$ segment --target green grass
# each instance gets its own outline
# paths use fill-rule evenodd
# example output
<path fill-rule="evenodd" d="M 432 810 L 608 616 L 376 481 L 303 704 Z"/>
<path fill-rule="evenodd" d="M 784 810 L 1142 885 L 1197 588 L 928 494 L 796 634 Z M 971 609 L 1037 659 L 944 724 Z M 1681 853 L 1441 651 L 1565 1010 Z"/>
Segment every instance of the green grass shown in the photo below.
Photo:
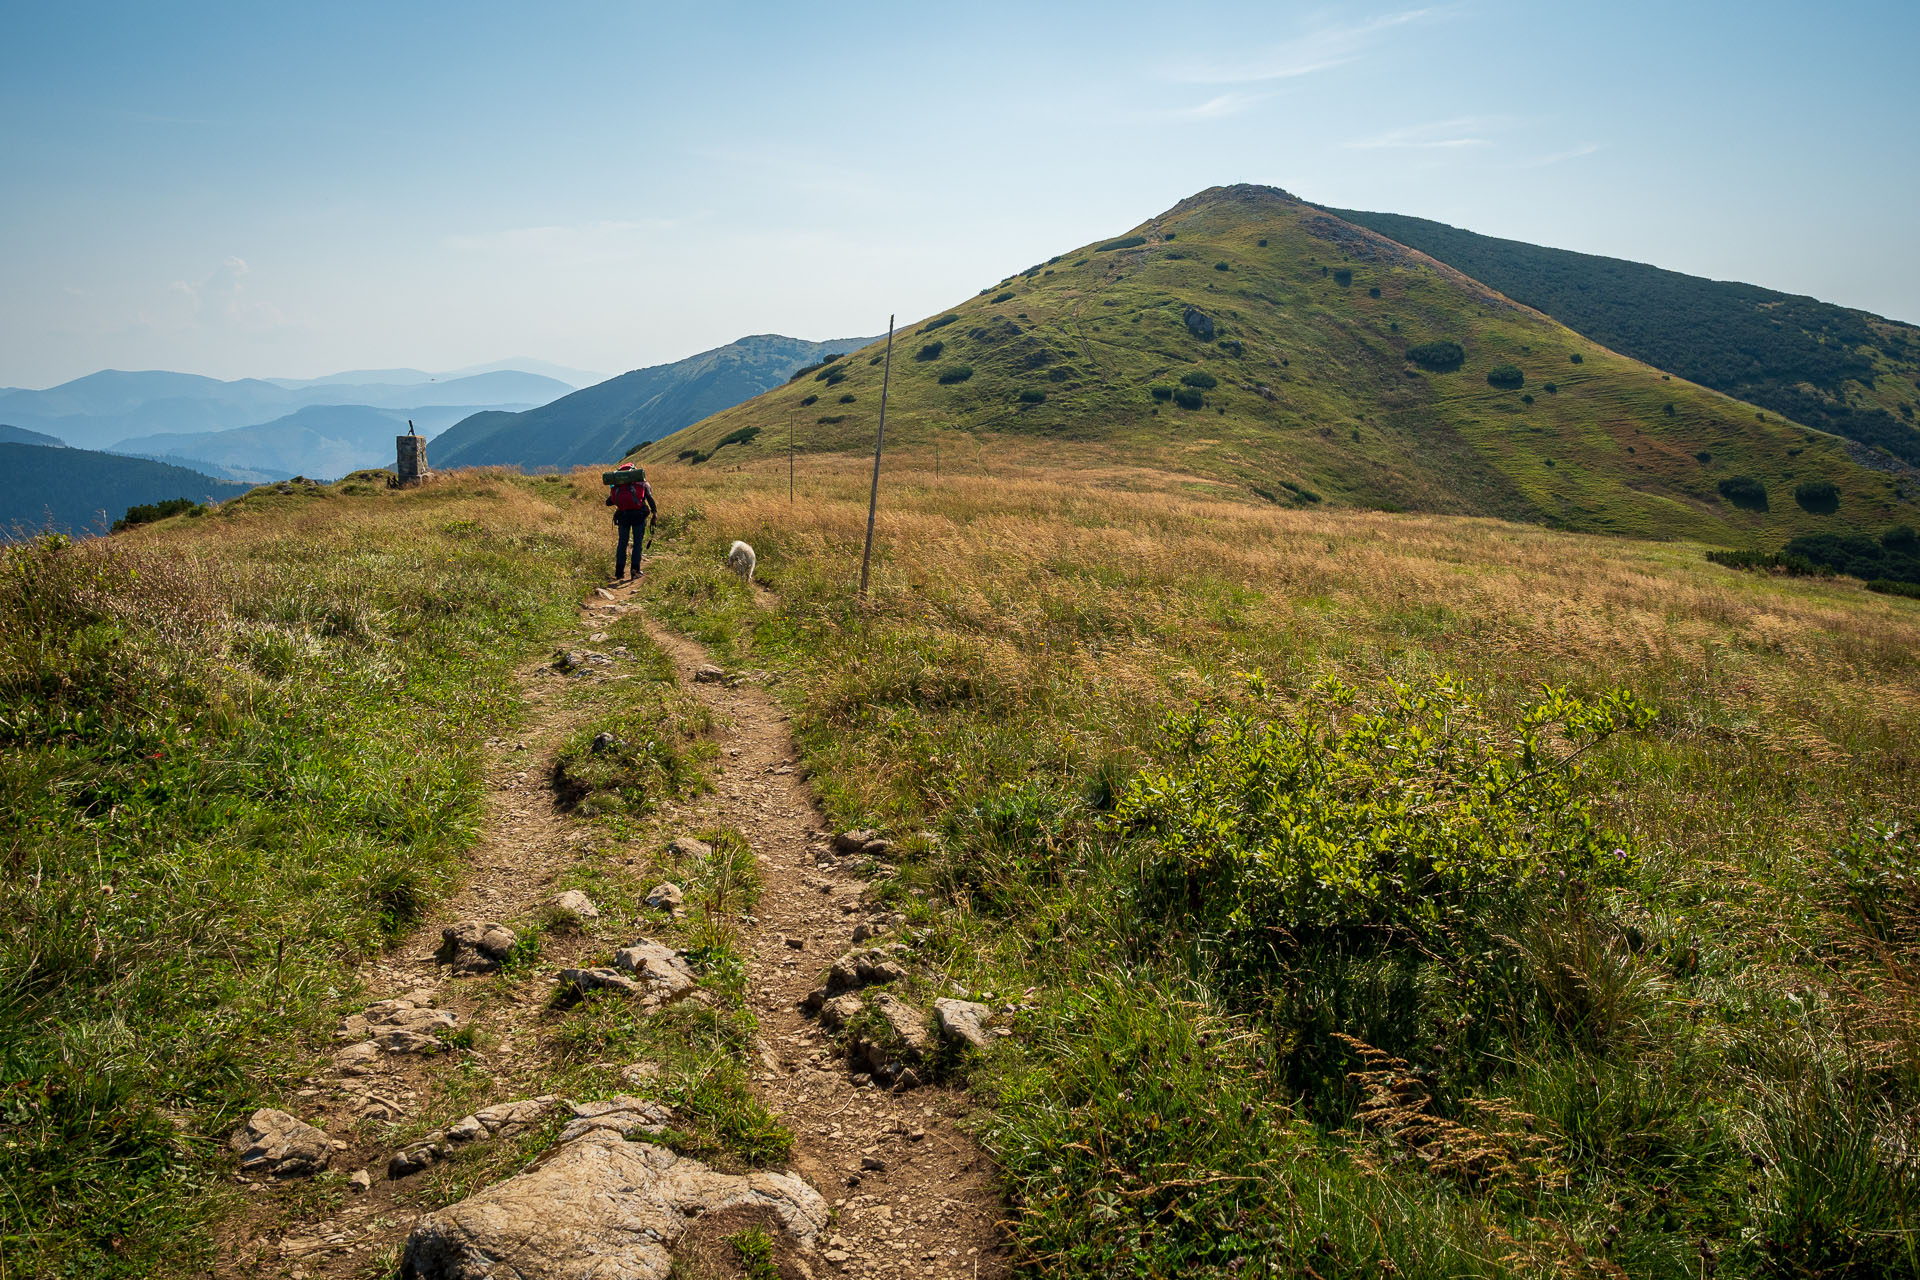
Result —
<path fill-rule="evenodd" d="M 910 915 L 916 981 L 1007 1007 L 1013 1036 L 970 1065 L 983 1137 L 1003 1171 L 1017 1262 L 1030 1275 L 1480 1275 L 1785 1276 L 1919 1275 L 1920 1197 L 1905 1151 L 1920 1090 L 1911 967 L 1920 957 L 1920 874 L 1911 778 L 1920 728 L 1913 606 L 1839 580 L 1730 574 L 1690 547 L 1590 538 L 1506 524 L 1230 503 L 1183 477 L 1009 469 L 959 478 L 897 463 L 885 476 L 875 585 L 864 608 L 852 601 L 865 513 L 865 474 L 818 463 L 800 506 L 753 473 L 674 481 L 702 511 L 664 550 L 650 606 L 738 661 L 772 671 L 833 822 L 880 827 L 900 840 L 902 869 L 875 889 Z M 744 529 L 779 586 L 774 610 L 759 609 L 716 568 L 727 538 Z"/>
<path fill-rule="evenodd" d="M 96 1276 L 191 1268 L 205 1253 L 227 1135 L 251 1108 L 276 1102 L 324 1051 L 330 1022 L 353 991 L 352 967 L 408 929 L 452 882 L 479 820 L 481 742 L 517 715 L 508 668 L 569 621 L 590 562 L 532 485 L 478 477 L 399 503 L 374 489 L 365 496 L 256 494 L 194 521 L 182 516 L 109 541 L 17 545 L 0 560 L 0 844 L 11 851 L 0 896 L 0 1234 L 11 1274 Z"/>
<path fill-rule="evenodd" d="M 1249 488 L 1299 484 L 1337 505 L 1497 515 L 1572 529 L 1773 549 L 1796 534 L 1912 522 L 1915 492 L 1912 481 L 1854 464 L 1845 443 L 1619 356 L 1362 230 L 1265 188 L 1208 190 L 1086 256 L 1069 256 L 1007 304 L 992 289 L 920 328 L 940 327 L 940 361 L 897 360 L 888 394 L 888 447 L 925 448 L 937 433 L 968 432 L 984 464 L 1024 459 L 1040 448 L 1057 460 L 1149 462 Z M 758 424 L 768 433 L 728 454 L 741 464 L 783 452 L 777 430 L 805 392 L 795 384 L 726 410 L 638 453 L 661 462 Z M 1835 484 L 1841 499 L 1833 513 L 1729 501 L 1717 486 L 1736 476 L 1783 495 L 1808 482 Z M 872 419 L 818 422 L 798 443 L 810 453 L 869 449 Z M 1157 392 L 1189 375 L 1213 379 L 1204 417 L 1156 410 Z M 848 389 L 877 405 L 881 370 L 865 362 L 874 346 L 844 365 Z M 1551 378 L 1555 393 L 1528 404 L 1512 387 Z M 1185 323 L 1189 306 L 1211 318 L 1215 332 L 1204 342 Z M 1045 383 L 1045 403 L 1022 402 L 1021 392 Z M 1219 274 L 1209 263 L 1225 258 L 1234 270 Z M 1364 288 L 1341 286 L 1333 267 Z"/>

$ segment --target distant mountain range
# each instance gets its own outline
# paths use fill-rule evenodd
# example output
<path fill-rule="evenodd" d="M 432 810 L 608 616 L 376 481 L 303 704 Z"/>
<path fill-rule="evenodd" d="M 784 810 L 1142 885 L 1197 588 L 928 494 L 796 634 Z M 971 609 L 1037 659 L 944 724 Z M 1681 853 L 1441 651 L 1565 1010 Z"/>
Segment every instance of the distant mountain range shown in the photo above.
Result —
<path fill-rule="evenodd" d="M 153 461 L 54 445 L 0 442 L 0 542 L 48 530 L 78 535 L 102 533 L 131 506 L 184 497 L 195 501 L 224 500 L 246 492 L 247 485 L 224 482 L 181 467 Z"/>
<path fill-rule="evenodd" d="M 19 443 L 60 447 L 63 443 L 56 438 L 42 433 L 0 423 L 0 443 Z"/>
<path fill-rule="evenodd" d="M 227 381 L 167 371 L 103 371 L 44 390 L 13 390 L 0 394 L 0 419 L 77 447 L 203 463 L 213 473 L 245 479 L 283 478 L 297 473 L 320 479 L 391 461 L 392 442 L 377 439 L 392 426 L 403 432 L 408 418 L 427 436 L 481 410 L 518 411 L 547 403 L 577 385 L 519 368 L 492 368 L 443 376 L 407 369 L 356 371 L 307 380 L 246 379 Z M 358 415 L 326 414 L 326 429 L 307 409 L 359 409 Z"/>
<path fill-rule="evenodd" d="M 871 342 L 871 337 L 816 342 L 777 335 L 754 335 L 673 363 L 629 372 L 536 408 L 517 413 L 481 412 L 453 426 L 435 441 L 430 456 L 435 467 L 503 465 L 527 468 L 568 467 L 616 460 L 642 443 L 656 440 L 784 382 L 797 370 L 828 355 L 849 351 Z"/>
<path fill-rule="evenodd" d="M 1448 263 L 1268 186 L 1213 187 L 1113 238 L 1077 247 L 1010 275 L 895 336 L 887 446 L 908 449 L 969 437 L 978 451 L 1039 449 L 1062 464 L 1126 462 L 1178 471 L 1281 505 L 1330 504 L 1492 515 L 1578 530 L 1776 548 L 1789 538 L 1817 533 L 1872 534 L 1920 521 L 1920 471 L 1854 440 L 1806 426 L 1618 353 Z M 868 346 L 635 451 L 649 463 L 752 463 L 782 453 L 791 416 L 808 451 L 870 451 L 884 370 L 879 346 Z"/>
<path fill-rule="evenodd" d="M 1751 284 L 1711 280 L 1638 263 L 1485 236 L 1437 222 L 1394 214 L 1331 210 L 1343 218 L 1419 250 L 1621 353 L 1806 424 L 1885 451 L 1920 466 L 1920 327 Z"/>

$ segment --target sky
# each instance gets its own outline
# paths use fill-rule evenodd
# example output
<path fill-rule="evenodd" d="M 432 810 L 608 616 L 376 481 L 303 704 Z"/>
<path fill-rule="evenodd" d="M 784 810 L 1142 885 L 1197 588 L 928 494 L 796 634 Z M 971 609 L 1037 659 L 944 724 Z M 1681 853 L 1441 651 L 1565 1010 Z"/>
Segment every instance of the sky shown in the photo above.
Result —
<path fill-rule="evenodd" d="M 1115 235 L 1212 184 L 1267 182 L 1318 204 L 1425 216 L 1477 231 L 1781 289 L 1920 323 L 1920 72 L 1920 4 L 1716 2 L 1341 4 L 1248 3 L 873 5 L 559 3 L 52 4 L 0 1 L 0 386 L 44 387 L 103 368 L 167 368 L 222 377 L 309 377 L 352 368 L 451 369 L 518 355 L 608 374 L 680 358 L 753 332 L 824 338 L 870 334 L 935 313 L 1032 262 Z"/>

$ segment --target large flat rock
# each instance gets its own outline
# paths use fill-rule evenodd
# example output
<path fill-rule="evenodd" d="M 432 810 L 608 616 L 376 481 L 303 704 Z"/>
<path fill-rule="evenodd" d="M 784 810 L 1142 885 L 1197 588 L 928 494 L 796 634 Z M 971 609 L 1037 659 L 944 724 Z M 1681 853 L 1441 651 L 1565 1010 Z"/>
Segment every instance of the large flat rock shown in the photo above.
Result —
<path fill-rule="evenodd" d="M 732 1208 L 765 1208 L 799 1244 L 810 1247 L 827 1222 L 828 1206 L 819 1194 L 794 1175 L 762 1172 L 731 1176 L 648 1143 L 627 1141 L 602 1129 L 565 1144 L 536 1168 L 419 1219 L 408 1239 L 401 1274 L 410 1280 L 666 1280 L 672 1264 L 671 1249 L 699 1216 Z"/>

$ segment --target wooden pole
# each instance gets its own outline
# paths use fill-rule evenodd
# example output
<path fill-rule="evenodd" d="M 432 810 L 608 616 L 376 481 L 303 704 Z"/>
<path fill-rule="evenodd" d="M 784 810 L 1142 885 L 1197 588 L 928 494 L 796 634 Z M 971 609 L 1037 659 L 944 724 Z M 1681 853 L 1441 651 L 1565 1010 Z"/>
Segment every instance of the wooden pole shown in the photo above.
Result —
<path fill-rule="evenodd" d="M 789 424 L 789 469 L 790 491 L 790 506 L 794 501 L 794 439 L 793 432 L 794 412 L 790 409 Z"/>
<path fill-rule="evenodd" d="M 880 405 L 868 516 L 859 587 L 859 598 L 861 603 L 865 602 L 867 591 L 883 443 L 885 415 L 890 379 L 891 351 L 895 317 L 890 315 L 883 375 L 883 386 Z"/>

